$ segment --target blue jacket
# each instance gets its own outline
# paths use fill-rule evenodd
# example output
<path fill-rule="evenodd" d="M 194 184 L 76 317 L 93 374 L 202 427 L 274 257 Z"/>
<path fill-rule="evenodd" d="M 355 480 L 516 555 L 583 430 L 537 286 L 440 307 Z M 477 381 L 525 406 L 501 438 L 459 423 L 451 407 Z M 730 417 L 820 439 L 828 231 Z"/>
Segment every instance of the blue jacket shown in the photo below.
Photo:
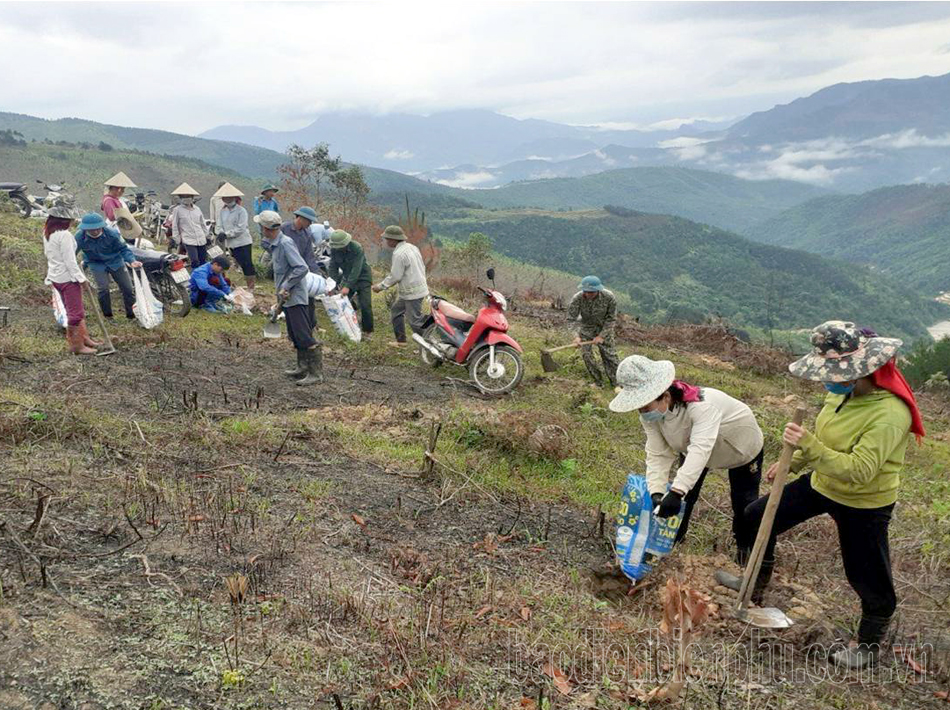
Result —
<path fill-rule="evenodd" d="M 254 198 L 253 206 L 255 215 L 259 215 L 262 211 L 270 211 L 279 212 L 279 205 L 276 199 L 266 200 L 260 196 Z"/>
<path fill-rule="evenodd" d="M 315 273 L 320 273 L 318 262 L 314 250 L 317 245 L 317 242 L 309 227 L 301 230 L 295 229 L 293 219 L 284 223 L 281 228 L 281 233 L 289 237 L 295 244 L 298 252 L 305 262 L 310 272 Z"/>
<path fill-rule="evenodd" d="M 77 251 L 83 252 L 83 266 L 91 268 L 95 272 L 118 271 L 127 263 L 131 263 L 137 260 L 128 245 L 121 237 L 118 231 L 110 227 L 105 227 L 101 236 L 97 238 L 93 238 L 86 235 L 83 229 L 79 229 L 76 234 Z"/>
<path fill-rule="evenodd" d="M 193 271 L 190 278 L 189 287 L 192 302 L 195 303 L 199 292 L 204 292 L 206 295 L 206 300 L 215 301 L 220 299 L 231 292 L 231 290 L 226 281 L 223 274 L 219 275 L 213 273 L 211 269 L 213 262 L 207 262 Z M 214 276 L 218 276 L 219 286 L 212 285 L 208 280 Z"/>
<path fill-rule="evenodd" d="M 287 290 L 290 295 L 284 306 L 306 305 L 309 301 L 309 295 L 305 285 L 304 278 L 309 271 L 306 263 L 291 238 L 285 234 L 279 234 L 276 240 L 272 242 L 270 251 L 274 270 L 274 281 L 276 291 Z"/>

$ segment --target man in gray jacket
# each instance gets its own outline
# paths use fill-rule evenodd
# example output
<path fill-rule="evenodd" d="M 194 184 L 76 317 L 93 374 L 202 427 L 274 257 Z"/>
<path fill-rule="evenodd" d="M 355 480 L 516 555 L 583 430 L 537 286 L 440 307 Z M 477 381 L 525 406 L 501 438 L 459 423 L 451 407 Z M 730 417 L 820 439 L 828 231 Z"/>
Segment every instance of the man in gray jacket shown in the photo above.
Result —
<path fill-rule="evenodd" d="M 283 303 L 283 309 L 286 319 L 288 337 L 297 351 L 297 368 L 284 371 L 284 374 L 297 380 L 296 386 L 306 386 L 322 382 L 322 355 L 321 344 L 312 336 L 315 325 L 308 303 L 310 299 L 303 278 L 310 272 L 292 239 L 281 231 L 281 218 L 276 212 L 264 211 L 253 220 L 261 226 L 263 240 L 267 241 L 273 265 L 275 286 L 279 301 Z"/>
<path fill-rule="evenodd" d="M 391 318 L 395 339 L 393 345 L 401 346 L 406 343 L 405 319 L 408 317 L 410 327 L 413 332 L 420 333 L 425 319 L 422 313 L 422 301 L 430 294 L 427 286 L 425 265 L 419 250 L 415 245 L 409 243 L 405 234 L 400 226 L 387 226 L 382 235 L 388 247 L 393 249 L 390 273 L 378 284 L 372 287 L 373 291 L 378 293 L 397 284 L 397 299 L 391 307 Z"/>

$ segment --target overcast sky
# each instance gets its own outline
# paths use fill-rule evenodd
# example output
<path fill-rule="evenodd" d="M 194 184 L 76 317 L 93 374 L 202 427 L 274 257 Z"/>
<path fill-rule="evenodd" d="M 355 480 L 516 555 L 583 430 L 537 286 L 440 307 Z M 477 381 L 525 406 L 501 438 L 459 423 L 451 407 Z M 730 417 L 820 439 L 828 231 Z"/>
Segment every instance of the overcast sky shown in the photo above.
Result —
<path fill-rule="evenodd" d="M 521 118 L 534 117 L 578 124 L 652 124 L 670 119 L 732 117 L 771 107 L 837 82 L 950 73 L 950 3 L 460 3 L 443 0 L 437 3 L 124 3 L 0 3 L 1 109 L 51 118 L 74 116 L 110 123 L 196 133 L 221 124 L 253 124 L 275 129 L 300 128 L 321 112 L 337 110 L 428 113 L 454 108 L 488 108 Z"/>

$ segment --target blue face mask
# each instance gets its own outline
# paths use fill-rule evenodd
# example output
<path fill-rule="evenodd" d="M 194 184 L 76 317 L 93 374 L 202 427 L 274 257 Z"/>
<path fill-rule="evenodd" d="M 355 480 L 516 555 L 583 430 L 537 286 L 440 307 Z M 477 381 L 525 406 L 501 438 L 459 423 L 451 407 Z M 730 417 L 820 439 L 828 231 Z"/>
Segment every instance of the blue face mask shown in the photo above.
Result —
<path fill-rule="evenodd" d="M 856 383 L 849 384 L 825 382 L 824 386 L 829 393 L 840 395 L 846 395 L 851 393 L 855 389 Z"/>
<path fill-rule="evenodd" d="M 641 420 L 645 422 L 651 423 L 655 423 L 661 421 L 665 418 L 665 413 L 657 410 L 654 410 L 646 412 L 640 414 Z"/>

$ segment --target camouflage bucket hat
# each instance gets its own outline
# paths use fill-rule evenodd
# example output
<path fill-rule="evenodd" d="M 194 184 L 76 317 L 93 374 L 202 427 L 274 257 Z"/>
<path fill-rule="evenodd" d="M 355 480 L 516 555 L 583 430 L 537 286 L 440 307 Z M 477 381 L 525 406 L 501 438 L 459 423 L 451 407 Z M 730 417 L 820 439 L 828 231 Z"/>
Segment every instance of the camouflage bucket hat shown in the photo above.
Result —
<path fill-rule="evenodd" d="M 64 194 L 57 197 L 48 212 L 48 216 L 57 218 L 78 220 L 81 214 L 77 207 L 75 199 L 72 195 Z"/>
<path fill-rule="evenodd" d="M 812 352 L 789 365 L 789 370 L 795 377 L 820 382 L 849 382 L 869 375 L 885 365 L 894 357 L 903 343 L 900 339 L 866 336 L 856 328 L 854 323 L 842 321 L 828 321 L 813 329 L 810 339 L 813 348 Z"/>

